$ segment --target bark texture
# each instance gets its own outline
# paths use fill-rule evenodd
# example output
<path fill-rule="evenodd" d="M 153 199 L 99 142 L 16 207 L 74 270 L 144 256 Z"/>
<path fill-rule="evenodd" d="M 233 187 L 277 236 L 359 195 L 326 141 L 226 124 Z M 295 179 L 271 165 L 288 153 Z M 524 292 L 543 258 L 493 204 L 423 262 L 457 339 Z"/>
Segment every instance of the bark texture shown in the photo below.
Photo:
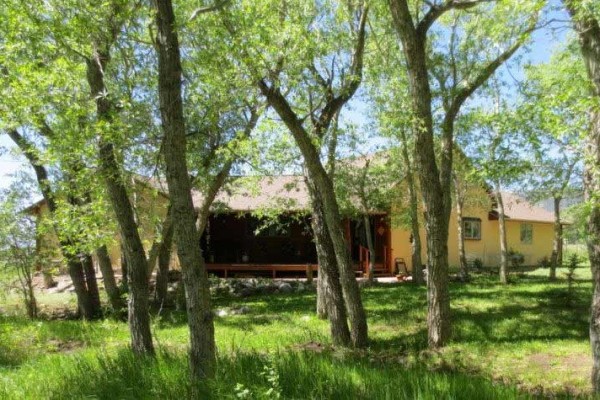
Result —
<path fill-rule="evenodd" d="M 111 306 L 114 311 L 119 311 L 125 307 L 125 303 L 121 295 L 121 292 L 116 282 L 111 260 L 106 246 L 103 245 L 96 250 L 96 256 L 98 260 L 99 267 L 102 274 L 105 289 Z"/>
<path fill-rule="evenodd" d="M 549 280 L 556 280 L 556 269 L 562 265 L 563 241 L 563 228 L 561 220 L 560 209 L 561 197 L 555 196 L 553 200 L 554 210 L 554 229 L 553 248 L 549 274 Z"/>
<path fill-rule="evenodd" d="M 458 243 L 458 247 L 460 267 L 460 274 L 463 279 L 468 279 L 469 274 L 468 267 L 465 250 L 464 233 L 463 216 L 463 212 L 464 200 L 456 189 L 456 213 L 457 223 Z"/>
<path fill-rule="evenodd" d="M 70 239 L 59 237 L 59 243 L 62 255 L 66 261 L 69 274 L 74 286 L 77 299 L 78 309 L 81 316 L 85 319 L 91 320 L 101 316 L 101 311 L 99 307 L 99 303 L 93 300 L 88 290 L 83 265 L 78 255 L 73 252 L 75 245 Z M 9 130 L 8 135 L 20 149 L 33 167 L 38 185 L 45 201 L 51 214 L 54 214 L 57 210 L 57 205 L 51 188 L 47 170 L 41 162 L 34 144 L 27 139 L 16 130 Z M 58 227 L 54 228 L 58 233 Z"/>
<path fill-rule="evenodd" d="M 428 272 L 428 345 L 433 348 L 444 346 L 450 336 L 451 331 L 448 280 L 448 250 L 447 246 L 448 230 L 451 207 L 450 187 L 452 168 L 454 123 L 464 102 L 507 60 L 515 53 L 535 26 L 536 18 L 532 19 L 531 25 L 517 41 L 466 81 L 453 88 L 451 95 L 444 105 L 445 113 L 441 123 L 441 147 L 439 169 L 435 152 L 432 107 L 432 99 L 427 62 L 427 44 L 428 30 L 440 16 L 451 9 L 467 9 L 477 6 L 478 1 L 450 1 L 439 4 L 431 3 L 429 10 L 415 22 L 407 0 L 387 0 L 393 25 L 401 41 L 407 70 L 412 105 L 413 132 L 415 147 L 415 169 L 418 173 L 424 208 L 427 238 Z"/>
<path fill-rule="evenodd" d="M 200 246 L 200 235 L 196 225 L 196 213 L 192 202 L 191 185 L 186 163 L 186 131 L 181 90 L 182 80 L 182 72 L 180 50 L 172 4 L 171 0 L 154 0 L 153 5 L 157 29 L 156 46 L 158 57 L 158 74 L 159 98 L 164 140 L 163 146 L 167 181 L 171 199 L 172 215 L 174 222 L 174 237 L 181 266 L 186 295 L 186 306 L 190 331 L 190 348 L 189 352 L 190 370 L 193 379 L 214 378 L 216 361 L 213 316 L 211 310 L 208 278 Z"/>
<path fill-rule="evenodd" d="M 587 14 L 587 11 L 580 6 L 579 2 L 572 0 L 563 0 L 574 22 L 575 28 L 578 33 L 581 51 L 592 86 L 592 93 L 596 101 L 590 112 L 590 130 L 586 140 L 584 181 L 586 200 L 590 203 L 591 208 L 587 223 L 587 245 L 593 279 L 593 289 L 590 319 L 590 338 L 593 358 L 592 383 L 593 389 L 596 394 L 600 393 L 600 22 L 598 18 Z"/>
<path fill-rule="evenodd" d="M 101 316 L 101 305 L 97 279 L 92 257 L 90 254 L 85 254 L 80 257 L 81 264 L 83 266 L 85 281 L 92 308 Z"/>
<path fill-rule="evenodd" d="M 509 267 L 508 252 L 507 244 L 506 225 L 506 220 L 502 195 L 500 191 L 500 187 L 497 185 L 495 196 L 496 199 L 499 217 L 499 229 L 500 251 L 500 258 L 499 279 L 502 284 L 508 284 L 508 271 Z"/>
<path fill-rule="evenodd" d="M 368 7 L 363 6 L 357 34 L 356 44 L 348 76 L 343 79 L 345 84 L 336 96 L 332 86 L 332 80 L 320 80 L 324 94 L 324 104 L 320 112 L 312 114 L 313 127 L 310 132 L 304 127 L 303 122 L 293 110 L 287 99 L 275 82 L 269 84 L 266 78 L 258 80 L 258 87 L 270 106 L 275 110 L 290 132 L 303 156 L 305 168 L 310 181 L 318 193 L 323 207 L 323 220 L 332 243 L 339 272 L 339 276 L 350 327 L 352 343 L 354 347 L 366 347 L 368 343 L 368 329 L 366 317 L 348 246 L 344 237 L 344 229 L 339 208 L 334 189 L 332 178 L 327 172 L 320 158 L 320 151 L 313 142 L 314 138 L 322 139 L 324 134 L 329 128 L 333 119 L 339 111 L 352 97 L 356 92 L 362 79 L 363 58 Z"/>
<path fill-rule="evenodd" d="M 334 345 L 343 346 L 349 346 L 351 343 L 351 336 L 347 321 L 347 315 L 342 286 L 341 287 L 339 272 L 335 255 L 335 250 L 327 229 L 322 201 L 316 188 L 307 178 L 307 186 L 309 190 L 313 210 L 311 222 L 311 226 L 313 231 L 319 264 L 319 280 L 317 306 L 317 314 L 322 317 L 324 316 L 329 318 L 331 334 Z"/>
<path fill-rule="evenodd" d="M 372 227 L 369 215 L 365 214 L 363 218 L 369 254 L 367 277 L 369 282 L 374 282 L 375 258 L 375 248 L 373 239 L 372 234 Z"/>
<path fill-rule="evenodd" d="M 409 195 L 409 208 L 412 238 L 411 247 L 412 280 L 415 284 L 422 285 L 424 281 L 422 266 L 421 252 L 422 250 L 420 232 L 420 226 L 418 218 L 418 201 L 414 178 L 412 162 L 408 150 L 409 146 L 406 134 L 403 129 L 401 132 L 401 151 L 406 170 L 406 176 Z"/>
<path fill-rule="evenodd" d="M 158 253 L 158 269 L 156 277 L 155 294 L 155 301 L 160 307 L 167 303 L 167 299 L 169 276 L 169 271 L 171 256 L 174 230 L 172 224 L 170 224 L 165 232 L 163 232 L 163 236 Z"/>
<path fill-rule="evenodd" d="M 148 307 L 148 288 L 147 273 L 148 267 L 144 248 L 138 231 L 134 213 L 126 188 L 115 153 L 114 145 L 105 139 L 105 135 L 101 135 L 98 152 L 100 163 L 100 171 L 105 182 L 109 199 L 116 216 L 120 231 L 121 239 L 127 266 L 127 273 L 129 292 L 128 317 L 132 348 L 135 354 L 154 354 L 154 348 L 151 334 Z M 102 49 L 96 46 L 93 54 L 87 61 L 87 79 L 92 97 L 95 101 L 97 118 L 109 127 L 113 121 L 113 110 L 104 79 L 104 73 L 110 58 L 108 47 Z"/>

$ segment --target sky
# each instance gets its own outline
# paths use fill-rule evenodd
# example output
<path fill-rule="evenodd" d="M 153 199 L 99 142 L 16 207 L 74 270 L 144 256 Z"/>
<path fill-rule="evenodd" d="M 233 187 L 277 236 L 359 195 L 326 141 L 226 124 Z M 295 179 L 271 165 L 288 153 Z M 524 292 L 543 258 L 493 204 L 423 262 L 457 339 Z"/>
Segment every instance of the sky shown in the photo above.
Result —
<path fill-rule="evenodd" d="M 536 64 L 548 61 L 553 50 L 565 39 L 568 29 L 566 29 L 567 23 L 563 22 L 557 22 L 552 25 L 553 29 L 545 28 L 534 32 L 530 46 L 530 51 L 526 53 L 522 52 L 524 60 Z M 7 188 L 14 180 L 13 174 L 17 171 L 27 169 L 33 171 L 22 155 L 15 155 L 14 146 L 9 138 L 5 134 L 0 134 L 0 189 Z M 556 10 L 551 13 L 550 17 L 559 21 L 567 21 L 569 18 L 564 10 Z M 511 69 L 509 73 L 517 79 L 522 79 L 522 72 Z M 362 116 L 356 115 L 349 118 L 360 121 Z M 355 112 L 364 108 L 356 106 Z M 554 0 L 551 5 L 561 4 Z"/>

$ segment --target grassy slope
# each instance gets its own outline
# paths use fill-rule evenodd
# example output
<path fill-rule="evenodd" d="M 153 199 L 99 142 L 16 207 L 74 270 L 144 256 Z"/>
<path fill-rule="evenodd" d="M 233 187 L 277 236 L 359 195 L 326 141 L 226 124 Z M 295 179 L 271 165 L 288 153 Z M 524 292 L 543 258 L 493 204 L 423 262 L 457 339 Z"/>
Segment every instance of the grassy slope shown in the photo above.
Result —
<path fill-rule="evenodd" d="M 571 303 L 567 305 L 566 282 L 545 283 L 544 272 L 535 272 L 515 279 L 507 289 L 496 284 L 495 277 L 479 277 L 470 285 L 452 284 L 452 301 L 454 328 L 454 341 L 441 352 L 426 351 L 426 289 L 408 285 L 376 286 L 363 291 L 370 322 L 371 347 L 369 352 L 342 352 L 328 348 L 328 325 L 313 316 L 314 294 L 303 294 L 263 296 L 246 299 L 216 299 L 215 309 L 247 305 L 251 313 L 215 318 L 220 368 L 218 384 L 204 388 L 206 398 L 274 398 L 279 392 L 282 398 L 514 398 L 523 396 L 515 391 L 515 385 L 528 393 L 565 396 L 587 393 L 590 361 L 587 337 L 587 313 L 592 285 L 586 280 L 577 281 Z M 154 319 L 154 333 L 161 350 L 158 362 L 136 362 L 125 349 L 129 340 L 125 323 L 109 321 L 88 323 L 74 321 L 28 322 L 16 317 L 3 317 L 0 321 L 0 398 L 79 398 L 91 395 L 100 398 L 185 398 L 189 396 L 184 355 L 188 335 L 183 315 L 169 312 Z M 577 275 L 585 277 L 581 268 Z"/>

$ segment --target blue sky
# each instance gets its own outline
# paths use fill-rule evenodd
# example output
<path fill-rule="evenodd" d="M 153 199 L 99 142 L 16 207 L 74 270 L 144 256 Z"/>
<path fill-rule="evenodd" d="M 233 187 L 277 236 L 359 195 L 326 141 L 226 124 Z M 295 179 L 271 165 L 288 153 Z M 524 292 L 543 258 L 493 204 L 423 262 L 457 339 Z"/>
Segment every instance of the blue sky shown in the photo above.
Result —
<path fill-rule="evenodd" d="M 568 30 L 566 22 L 559 22 L 552 25 L 555 29 L 544 28 L 535 32 L 530 47 L 530 52 L 524 54 L 524 60 L 533 63 L 540 63 L 548 61 L 553 49 L 563 42 Z M 0 134 L 0 166 L 0 189 L 8 187 L 15 179 L 11 176 L 18 170 L 28 169 L 32 171 L 24 157 L 14 155 L 14 146 L 7 136 Z M 569 17 L 564 10 L 556 10 L 551 13 L 551 18 L 561 21 L 568 21 Z M 522 77 L 521 72 L 511 69 L 511 73 L 519 79 Z M 560 4 L 555 1 L 551 1 L 553 5 Z M 360 111 L 361 107 L 356 107 L 356 111 Z M 354 119 L 358 116 L 354 115 L 349 119 Z"/>

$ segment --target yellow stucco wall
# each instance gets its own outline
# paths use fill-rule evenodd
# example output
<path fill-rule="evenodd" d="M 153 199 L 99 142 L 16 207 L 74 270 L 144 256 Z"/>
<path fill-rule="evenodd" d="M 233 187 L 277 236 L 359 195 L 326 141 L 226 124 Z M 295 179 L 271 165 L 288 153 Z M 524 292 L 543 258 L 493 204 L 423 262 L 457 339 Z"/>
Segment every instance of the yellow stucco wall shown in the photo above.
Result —
<path fill-rule="evenodd" d="M 524 265 L 536 265 L 541 258 L 551 256 L 553 243 L 553 223 L 507 220 L 506 224 L 508 248 L 522 253 L 525 257 Z M 498 266 L 500 258 L 499 222 L 495 220 L 489 220 L 488 215 L 490 204 L 483 201 L 473 201 L 471 206 L 465 206 L 463 217 L 479 218 L 481 222 L 481 240 L 465 240 L 465 252 L 468 260 L 480 258 L 485 266 Z M 410 232 L 406 226 L 393 226 L 391 233 L 392 258 L 403 258 L 408 268 L 412 271 Z M 459 266 L 458 243 L 458 226 L 456 214 L 454 207 L 450 219 L 448 245 L 449 263 L 451 268 Z M 522 222 L 532 224 L 533 230 L 533 239 L 531 244 L 521 243 L 520 236 Z M 426 264 L 426 245 L 425 230 L 423 227 L 420 234 L 422 243 L 422 262 Z M 482 189 L 480 192 L 471 194 L 474 198 L 484 199 L 486 195 Z"/>

